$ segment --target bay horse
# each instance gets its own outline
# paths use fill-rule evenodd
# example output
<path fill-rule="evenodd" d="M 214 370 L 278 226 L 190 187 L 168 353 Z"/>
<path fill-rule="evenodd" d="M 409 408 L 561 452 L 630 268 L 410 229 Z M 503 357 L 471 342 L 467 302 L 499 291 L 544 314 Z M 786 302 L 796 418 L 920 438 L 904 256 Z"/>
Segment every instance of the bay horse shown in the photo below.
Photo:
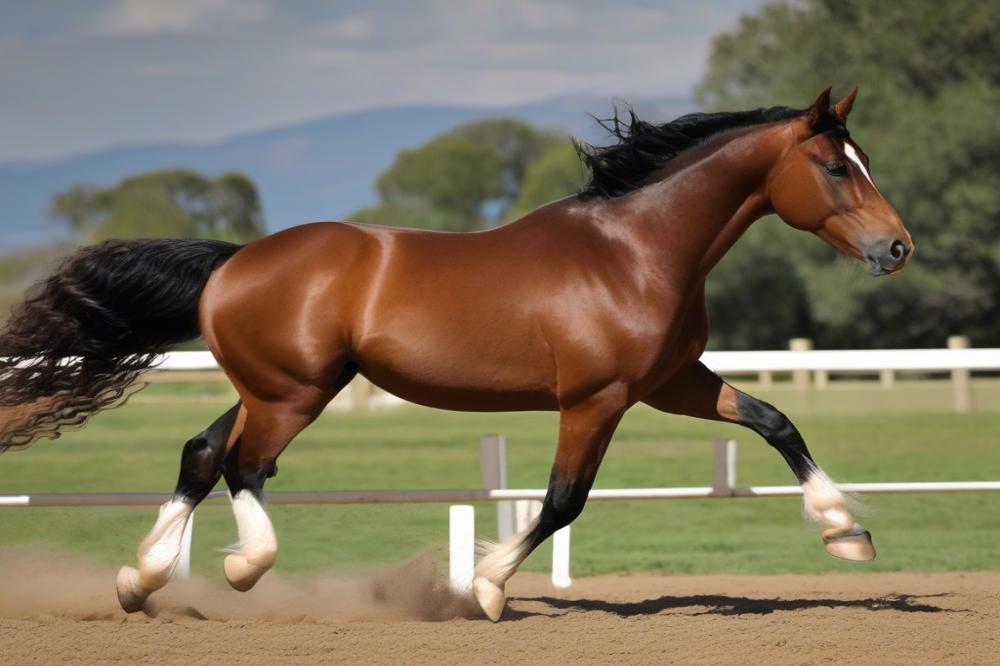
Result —
<path fill-rule="evenodd" d="M 805 110 L 775 107 L 743 112 L 692 114 L 661 125 L 641 121 L 633 113 L 604 122 L 618 142 L 607 147 L 578 147 L 592 177 L 582 192 L 542 207 L 505 226 L 475 233 L 447 233 L 341 223 L 300 225 L 243 246 L 218 241 L 189 239 L 112 241 L 78 250 L 14 312 L 0 340 L 0 448 L 22 447 L 85 421 L 95 412 L 120 403 L 161 353 L 177 342 L 201 335 L 240 395 L 238 403 L 183 446 L 176 490 L 138 550 L 138 568 L 122 567 L 116 581 L 121 607 L 129 612 L 139 611 L 150 594 L 167 583 L 178 561 L 182 532 L 193 510 L 223 476 L 230 490 L 240 542 L 224 560 L 224 574 L 236 590 L 249 590 L 275 562 L 278 542 L 264 506 L 263 487 L 284 449 L 358 373 L 404 400 L 436 408 L 473 411 L 558 410 L 558 442 L 543 510 L 529 528 L 488 551 L 476 565 L 473 592 L 484 613 L 495 622 L 506 604 L 505 583 L 534 548 L 581 513 L 614 430 L 627 409 L 640 401 L 665 412 L 740 424 L 758 433 L 783 456 L 803 489 L 806 515 L 823 525 L 822 540 L 831 556 L 864 561 L 876 555 L 869 533 L 854 520 L 845 497 L 814 461 L 796 427 L 776 408 L 732 387 L 699 361 L 709 333 L 704 294 L 706 276 L 751 223 L 769 212 L 867 264 L 874 276 L 896 272 L 912 257 L 913 241 L 869 174 L 867 157 L 845 127 L 857 90 L 831 106 L 828 88 Z"/>

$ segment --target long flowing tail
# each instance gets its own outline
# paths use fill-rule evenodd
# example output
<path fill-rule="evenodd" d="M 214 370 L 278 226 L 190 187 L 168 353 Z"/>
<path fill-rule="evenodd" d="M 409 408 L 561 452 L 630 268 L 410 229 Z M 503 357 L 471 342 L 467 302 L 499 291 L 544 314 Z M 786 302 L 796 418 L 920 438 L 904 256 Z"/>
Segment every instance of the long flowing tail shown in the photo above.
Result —
<path fill-rule="evenodd" d="M 146 240 L 115 240 L 84 248 L 65 259 L 53 275 L 33 287 L 24 303 L 15 308 L 0 337 L 0 451 L 27 446 L 41 437 L 56 438 L 65 427 L 81 426 L 97 411 L 120 404 L 135 389 L 138 376 L 156 363 L 157 357 L 174 344 L 199 336 L 198 305 L 200 296 L 212 271 L 240 249 L 240 245 L 214 240 L 178 239 Z"/>

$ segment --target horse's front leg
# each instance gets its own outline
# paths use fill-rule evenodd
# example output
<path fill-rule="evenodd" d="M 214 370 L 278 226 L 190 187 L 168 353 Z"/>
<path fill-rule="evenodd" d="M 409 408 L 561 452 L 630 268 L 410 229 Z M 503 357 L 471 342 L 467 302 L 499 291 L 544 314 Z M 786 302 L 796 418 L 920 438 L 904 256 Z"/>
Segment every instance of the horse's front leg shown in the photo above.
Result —
<path fill-rule="evenodd" d="M 833 556 L 849 560 L 866 561 L 876 557 L 870 534 L 855 521 L 848 507 L 848 500 L 814 461 L 799 432 L 787 417 L 771 405 L 733 388 L 698 361 L 684 370 L 643 400 L 649 405 L 666 412 L 740 424 L 757 432 L 784 457 L 803 489 L 805 513 L 808 517 L 826 526 L 822 534 L 825 549 Z"/>
<path fill-rule="evenodd" d="M 477 601 L 490 620 L 498 622 L 506 602 L 505 583 L 534 549 L 555 532 L 571 523 L 582 511 L 604 454 L 616 427 L 627 406 L 625 385 L 614 385 L 574 406 L 561 410 L 558 443 L 547 491 L 539 517 L 525 530 L 504 543 L 495 545 L 476 565 L 473 589 Z"/>

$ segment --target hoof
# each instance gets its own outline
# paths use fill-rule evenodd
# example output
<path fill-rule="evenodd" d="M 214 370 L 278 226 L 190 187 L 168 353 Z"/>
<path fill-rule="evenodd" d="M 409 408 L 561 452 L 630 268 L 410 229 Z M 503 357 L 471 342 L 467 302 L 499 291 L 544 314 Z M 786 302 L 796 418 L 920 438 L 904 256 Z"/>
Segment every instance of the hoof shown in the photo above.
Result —
<path fill-rule="evenodd" d="M 119 571 L 116 578 L 116 589 L 119 602 L 123 610 L 127 613 L 133 613 L 141 610 L 149 594 L 140 586 L 140 572 L 133 567 L 123 566 Z"/>
<path fill-rule="evenodd" d="M 828 554 L 841 559 L 856 561 L 872 561 L 877 555 L 869 532 L 859 525 L 855 523 L 851 530 L 845 533 L 840 530 L 827 530 L 823 535 L 824 546 Z"/>
<path fill-rule="evenodd" d="M 503 589 L 484 577 L 476 577 L 473 582 L 473 589 L 475 597 L 480 606 L 488 618 L 493 622 L 497 622 L 500 618 L 506 602 L 506 597 Z"/>
<path fill-rule="evenodd" d="M 249 562 L 245 556 L 241 554 L 234 553 L 226 556 L 224 560 L 224 570 L 227 581 L 235 589 L 242 592 L 250 590 L 271 567 L 261 567 Z"/>

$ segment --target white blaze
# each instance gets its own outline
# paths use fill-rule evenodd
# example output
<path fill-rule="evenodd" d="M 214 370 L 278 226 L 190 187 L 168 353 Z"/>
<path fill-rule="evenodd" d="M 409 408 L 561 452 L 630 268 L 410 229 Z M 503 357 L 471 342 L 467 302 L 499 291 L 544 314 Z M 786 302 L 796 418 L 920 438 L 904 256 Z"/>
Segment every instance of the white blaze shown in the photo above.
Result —
<path fill-rule="evenodd" d="M 867 169 L 861 160 L 857 152 L 850 143 L 844 142 L 844 151 L 846 155 L 861 171 L 873 186 L 875 185 Z"/>

